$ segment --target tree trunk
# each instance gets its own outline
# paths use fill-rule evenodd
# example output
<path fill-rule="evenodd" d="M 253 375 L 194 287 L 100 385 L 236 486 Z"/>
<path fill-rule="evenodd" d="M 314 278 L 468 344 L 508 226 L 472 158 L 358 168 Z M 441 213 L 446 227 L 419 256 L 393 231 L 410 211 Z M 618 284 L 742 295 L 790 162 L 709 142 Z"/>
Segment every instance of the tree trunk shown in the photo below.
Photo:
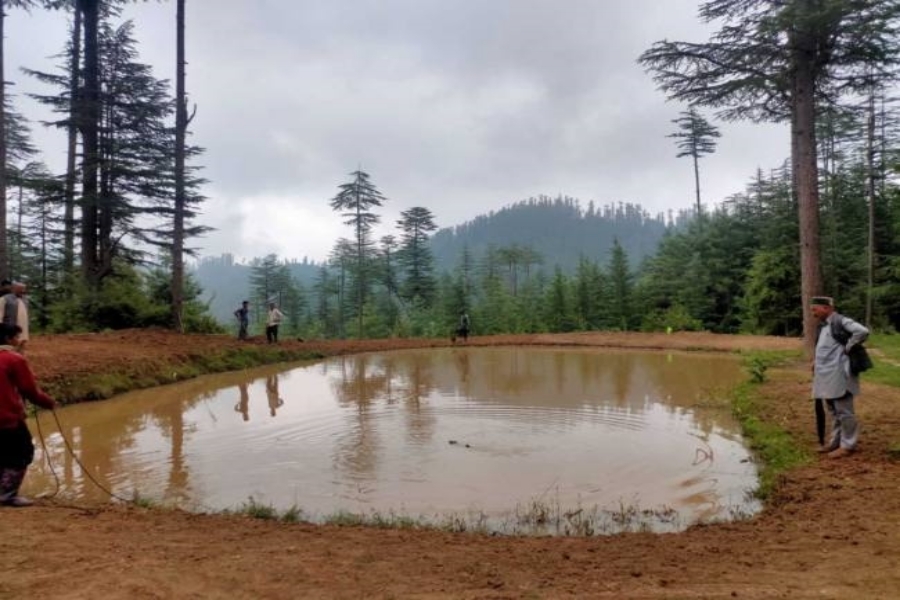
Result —
<path fill-rule="evenodd" d="M 185 84 L 185 0 L 177 0 L 176 20 L 176 102 L 175 153 L 175 182 L 174 215 L 172 249 L 172 280 L 171 285 L 173 326 L 177 331 L 184 333 L 183 311 L 184 269 L 183 256 L 184 246 L 185 196 L 185 143 L 187 123 L 187 114 Z"/>
<path fill-rule="evenodd" d="M 81 225 L 82 241 L 81 256 L 83 277 L 88 287 L 95 290 L 99 287 L 100 275 L 98 251 L 98 215 L 99 209 L 98 178 L 100 158 L 99 151 L 99 122 L 100 118 L 99 95 L 100 80 L 98 31 L 99 25 L 99 0 L 77 0 L 77 10 L 82 11 L 84 34 L 84 83 L 82 93 L 78 103 L 78 126 L 81 132 L 83 144 L 82 185 L 82 221 Z"/>
<path fill-rule="evenodd" d="M 868 227 L 867 262 L 867 280 L 865 318 L 865 325 L 870 326 L 872 321 L 873 305 L 875 254 L 875 201 L 876 181 L 875 158 L 875 131 L 876 126 L 875 103 L 875 94 L 874 89 L 870 93 L 867 118 L 867 138 L 866 157 L 867 179 Z"/>
<path fill-rule="evenodd" d="M 0 279 L 5 279 L 9 277 L 9 261 L 7 241 L 7 201 L 7 179 L 6 174 L 7 162 L 6 107 L 4 57 L 4 27 L 5 21 L 4 2 L 0 0 Z"/>
<path fill-rule="evenodd" d="M 795 50 L 791 100 L 791 111 L 792 159 L 798 204 L 801 271 L 801 307 L 804 317 L 803 339 L 806 354 L 811 358 L 814 349 L 818 324 L 809 307 L 811 297 L 821 294 L 821 276 L 819 250 L 819 200 L 815 124 L 815 101 L 813 51 L 804 51 L 802 43 Z"/>
<path fill-rule="evenodd" d="M 73 18 L 70 65 L 70 96 L 69 123 L 67 129 L 67 159 L 64 194 L 64 272 L 69 275 L 74 269 L 75 257 L 75 196 L 77 153 L 77 139 L 78 131 L 76 118 L 79 102 L 79 70 L 81 54 L 81 11 L 75 8 Z"/>
<path fill-rule="evenodd" d="M 702 215 L 702 210 L 700 186 L 699 175 L 699 160 L 696 151 L 692 154 L 695 180 L 696 207 L 698 223 L 701 221 Z"/>

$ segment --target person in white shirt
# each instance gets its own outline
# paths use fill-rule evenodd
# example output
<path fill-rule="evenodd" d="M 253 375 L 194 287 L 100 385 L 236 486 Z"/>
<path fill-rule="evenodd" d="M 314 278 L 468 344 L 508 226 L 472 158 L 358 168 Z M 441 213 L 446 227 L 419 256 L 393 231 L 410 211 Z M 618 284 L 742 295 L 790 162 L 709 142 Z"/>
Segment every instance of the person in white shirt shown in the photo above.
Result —
<path fill-rule="evenodd" d="M 278 339 L 278 329 L 280 324 L 284 317 L 284 314 L 279 310 L 274 302 L 270 302 L 267 316 L 266 333 L 267 343 L 277 343 Z"/>
<path fill-rule="evenodd" d="M 21 330 L 16 349 L 21 353 L 24 353 L 25 347 L 29 339 L 29 320 L 27 300 L 25 296 L 27 291 L 26 284 L 19 282 L 13 282 L 11 285 L 11 291 L 2 297 L 3 305 L 2 322 L 8 325 L 20 326 Z"/>

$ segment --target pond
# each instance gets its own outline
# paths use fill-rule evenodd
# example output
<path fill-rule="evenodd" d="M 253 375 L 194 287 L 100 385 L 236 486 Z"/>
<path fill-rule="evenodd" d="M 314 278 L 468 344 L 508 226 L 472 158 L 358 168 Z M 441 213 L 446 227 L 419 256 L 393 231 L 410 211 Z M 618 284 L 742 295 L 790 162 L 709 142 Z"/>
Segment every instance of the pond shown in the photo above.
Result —
<path fill-rule="evenodd" d="M 725 355 L 550 347 L 459 347 L 370 353 L 222 374 L 125 394 L 107 401 L 70 406 L 57 411 L 63 435 L 50 415 L 43 412 L 39 424 L 47 452 L 37 439 L 38 453 L 25 484 L 28 492 L 79 501 L 109 500 L 97 483 L 121 498 L 137 497 L 198 511 L 270 508 L 319 522 L 364 518 L 370 522 L 421 523 L 454 529 L 515 533 L 588 534 L 633 529 L 672 532 L 699 521 L 725 520 L 752 515 L 760 508 L 750 492 L 757 486 L 756 471 L 725 397 L 742 376 L 737 358 Z M 71 458 L 64 435 L 80 460 Z"/>

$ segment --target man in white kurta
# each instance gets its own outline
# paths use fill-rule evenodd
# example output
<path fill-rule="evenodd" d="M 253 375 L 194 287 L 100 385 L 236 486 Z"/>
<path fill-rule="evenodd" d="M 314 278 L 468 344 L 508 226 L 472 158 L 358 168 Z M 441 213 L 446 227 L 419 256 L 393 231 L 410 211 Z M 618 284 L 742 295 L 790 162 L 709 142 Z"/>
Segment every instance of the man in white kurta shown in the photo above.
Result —
<path fill-rule="evenodd" d="M 13 282 L 11 285 L 11 291 L 2 297 L 2 322 L 9 325 L 16 325 L 21 328 L 21 332 L 18 338 L 19 342 L 17 349 L 20 353 L 24 353 L 26 344 L 30 338 L 29 333 L 29 321 L 27 301 L 26 296 L 27 288 L 25 284 L 20 282 Z"/>
<path fill-rule="evenodd" d="M 831 439 L 821 450 L 833 459 L 847 456 L 855 450 L 858 442 L 858 425 L 854 408 L 854 397 L 858 395 L 860 390 L 858 377 L 851 373 L 848 352 L 855 345 L 867 340 L 869 329 L 845 316 L 835 312 L 833 298 L 818 296 L 811 299 L 813 313 L 821 323 L 815 350 L 813 385 L 813 396 L 826 402 L 833 417 L 833 423 Z M 844 346 L 832 334 L 833 325 L 843 329 L 851 335 Z"/>

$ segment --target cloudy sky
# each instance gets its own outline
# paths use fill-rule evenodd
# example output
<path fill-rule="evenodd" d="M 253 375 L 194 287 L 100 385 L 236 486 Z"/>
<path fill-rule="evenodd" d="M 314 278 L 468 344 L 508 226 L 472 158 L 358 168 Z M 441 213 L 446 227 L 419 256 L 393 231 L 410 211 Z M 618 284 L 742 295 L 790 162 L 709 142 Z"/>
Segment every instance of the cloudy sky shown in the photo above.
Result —
<path fill-rule="evenodd" d="M 378 236 L 392 231 L 400 212 L 416 205 L 429 208 L 440 227 L 453 226 L 531 196 L 563 194 L 599 204 L 622 201 L 640 204 L 652 213 L 693 206 L 694 190 L 690 158 L 676 158 L 671 122 L 685 106 L 667 101 L 635 60 L 644 49 L 661 39 L 704 41 L 710 31 L 697 20 L 696 0 L 187 0 L 188 91 L 197 108 L 192 141 L 208 149 L 200 161 L 209 180 L 203 222 L 218 229 L 198 242 L 205 256 L 229 251 L 242 258 L 274 253 L 287 258 L 325 259 L 337 239 L 352 233 L 328 204 L 350 172 L 362 167 L 386 197 Z M 789 155 L 788 135 L 785 126 L 718 123 L 722 134 L 716 154 L 703 158 L 701 173 L 704 202 L 711 204 L 742 190 L 757 168 L 774 169 Z M 50 70 L 65 41 L 67 24 L 64 15 L 10 10 L 6 30 L 6 72 L 18 110 L 35 121 L 47 116 L 22 95 L 45 90 L 19 73 L 19 66 Z M 157 77 L 174 79 L 175 4 L 167 1 L 130 6 L 125 16 L 134 20 L 143 62 L 153 65 Z M 65 159 L 62 135 L 35 125 L 35 137 L 50 167 L 61 169 Z"/>

